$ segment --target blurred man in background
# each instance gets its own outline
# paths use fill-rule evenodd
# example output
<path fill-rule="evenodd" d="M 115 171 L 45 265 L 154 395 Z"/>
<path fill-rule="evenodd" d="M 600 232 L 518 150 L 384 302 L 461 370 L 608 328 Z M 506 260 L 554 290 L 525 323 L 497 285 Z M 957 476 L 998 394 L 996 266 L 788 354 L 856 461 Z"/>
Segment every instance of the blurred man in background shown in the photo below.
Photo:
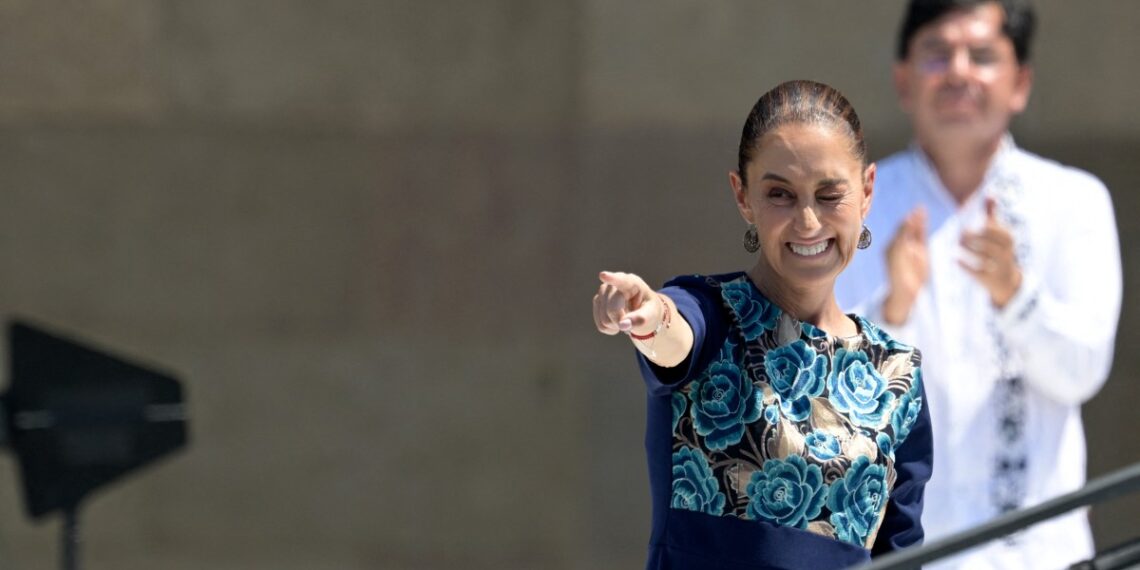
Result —
<path fill-rule="evenodd" d="M 877 195 L 866 224 L 881 239 L 854 260 L 836 285 L 840 303 L 892 328 L 897 338 L 921 349 L 934 434 L 934 475 L 926 490 L 924 523 L 929 540 L 974 527 L 994 517 L 1080 488 L 1085 482 L 1085 442 L 1079 407 L 1100 389 L 1109 372 L 1121 300 L 1121 271 L 1118 240 L 1109 192 L 1096 177 L 1019 149 L 1007 131 L 1012 118 L 1027 107 L 1033 76 L 1028 54 L 1036 17 L 1027 1 L 911 0 L 900 31 L 894 81 L 900 104 L 914 128 L 911 147 L 879 163 Z M 1058 568 L 1094 555 L 1086 512 L 1078 509 L 930 567 L 945 568 Z"/>

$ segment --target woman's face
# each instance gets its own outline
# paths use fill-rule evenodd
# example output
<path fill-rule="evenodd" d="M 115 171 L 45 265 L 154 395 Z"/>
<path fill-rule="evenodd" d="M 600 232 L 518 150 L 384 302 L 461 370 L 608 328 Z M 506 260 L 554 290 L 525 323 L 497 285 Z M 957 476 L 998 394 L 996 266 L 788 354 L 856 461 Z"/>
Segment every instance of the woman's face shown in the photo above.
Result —
<path fill-rule="evenodd" d="M 786 124 L 760 137 L 752 162 L 746 165 L 747 187 L 736 173 L 729 174 L 741 216 L 757 227 L 763 257 L 774 272 L 792 287 L 806 287 L 831 283 L 852 258 L 871 201 L 875 168 L 873 164 L 864 170 L 860 160 L 851 153 L 851 140 L 838 129 L 829 125 Z"/>

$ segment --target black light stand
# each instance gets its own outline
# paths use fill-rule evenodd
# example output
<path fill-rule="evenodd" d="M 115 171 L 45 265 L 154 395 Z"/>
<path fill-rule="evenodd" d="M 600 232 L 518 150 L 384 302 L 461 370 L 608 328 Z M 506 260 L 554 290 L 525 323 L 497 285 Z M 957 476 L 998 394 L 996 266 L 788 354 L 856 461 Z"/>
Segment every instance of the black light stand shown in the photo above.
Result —
<path fill-rule="evenodd" d="M 79 533 L 77 507 L 69 507 L 64 512 L 64 517 L 62 530 L 61 559 L 61 566 L 66 570 L 78 570 L 78 554 L 80 538 Z"/>
<path fill-rule="evenodd" d="M 58 510 L 63 514 L 61 565 L 64 570 L 79 570 L 79 505 L 90 493 L 186 445 L 186 416 L 181 385 L 175 377 L 140 366 L 23 323 L 16 322 L 9 324 L 10 387 L 0 400 L 0 445 L 6 446 L 16 455 L 23 485 L 25 509 L 34 520 Z"/>

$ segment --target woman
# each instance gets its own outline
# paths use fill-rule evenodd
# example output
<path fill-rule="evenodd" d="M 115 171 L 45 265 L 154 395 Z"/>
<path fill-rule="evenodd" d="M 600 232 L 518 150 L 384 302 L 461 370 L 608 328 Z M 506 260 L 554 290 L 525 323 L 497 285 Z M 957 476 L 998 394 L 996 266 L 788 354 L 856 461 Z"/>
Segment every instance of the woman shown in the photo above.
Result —
<path fill-rule="evenodd" d="M 606 334 L 626 333 L 639 351 L 641 370 L 650 392 L 646 445 L 650 469 L 654 517 L 648 568 L 841 568 L 867 561 L 870 556 L 921 542 L 922 490 L 931 473 L 931 437 L 917 350 L 893 340 L 869 321 L 841 312 L 834 297 L 834 281 L 858 249 L 870 244 L 870 233 L 862 223 L 871 205 L 876 166 L 868 163 L 859 119 L 846 99 L 830 86 L 808 81 L 784 82 L 760 98 L 744 124 L 737 171 L 728 174 L 738 208 L 748 225 L 744 248 L 760 255 L 749 272 L 674 278 L 658 293 L 634 274 L 604 272 L 593 305 L 597 329 Z"/>

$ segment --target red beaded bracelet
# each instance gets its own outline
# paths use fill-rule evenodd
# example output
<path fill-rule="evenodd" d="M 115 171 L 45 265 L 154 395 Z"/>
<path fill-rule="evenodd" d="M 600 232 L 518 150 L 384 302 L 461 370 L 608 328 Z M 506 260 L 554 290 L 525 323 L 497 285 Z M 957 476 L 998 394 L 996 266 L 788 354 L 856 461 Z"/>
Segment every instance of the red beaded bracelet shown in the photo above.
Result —
<path fill-rule="evenodd" d="M 630 331 L 629 336 L 636 340 L 648 340 L 654 338 L 663 328 L 669 328 L 671 320 L 671 314 L 668 303 L 665 300 L 662 295 L 658 294 L 657 295 L 664 308 L 664 313 L 655 330 L 645 335 L 639 335 Z"/>

